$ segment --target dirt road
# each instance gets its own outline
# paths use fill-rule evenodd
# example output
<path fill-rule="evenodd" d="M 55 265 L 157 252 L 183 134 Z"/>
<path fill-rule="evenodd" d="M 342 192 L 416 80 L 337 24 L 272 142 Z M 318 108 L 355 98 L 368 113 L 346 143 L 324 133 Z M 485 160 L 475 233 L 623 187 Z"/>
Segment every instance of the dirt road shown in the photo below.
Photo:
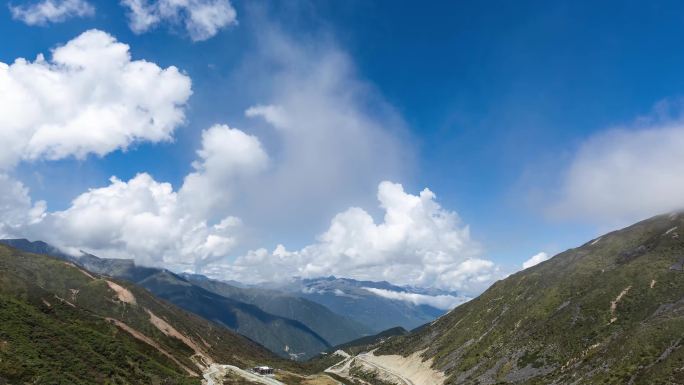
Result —
<path fill-rule="evenodd" d="M 416 385 L 412 381 L 395 372 L 390 368 L 384 367 L 377 363 L 369 361 L 366 357 L 366 354 L 362 354 L 355 357 L 357 359 L 381 372 L 383 372 L 403 383 L 403 385 Z"/>

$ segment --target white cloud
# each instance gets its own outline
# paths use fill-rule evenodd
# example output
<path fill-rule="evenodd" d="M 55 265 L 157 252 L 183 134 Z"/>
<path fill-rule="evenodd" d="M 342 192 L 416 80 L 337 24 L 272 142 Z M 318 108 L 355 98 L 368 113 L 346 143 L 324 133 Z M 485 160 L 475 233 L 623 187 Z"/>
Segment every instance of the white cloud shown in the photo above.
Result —
<path fill-rule="evenodd" d="M 444 310 L 449 310 L 470 300 L 472 298 L 462 296 L 442 295 L 428 295 L 415 293 L 403 292 L 374 288 L 365 287 L 364 289 L 372 293 L 382 297 L 394 300 L 402 301 L 411 303 L 415 305 L 427 305 Z"/>
<path fill-rule="evenodd" d="M 676 103 L 660 102 L 651 117 L 640 118 L 632 127 L 607 130 L 591 137 L 577 151 L 564 175 L 558 199 L 550 205 L 549 212 L 557 217 L 589 221 L 606 226 L 624 225 L 652 216 L 684 208 L 684 121 L 680 106 Z"/>
<path fill-rule="evenodd" d="M 469 228 L 460 224 L 457 215 L 441 208 L 435 200 L 435 195 L 427 188 L 418 195 L 407 194 L 399 183 L 382 182 L 378 188 L 378 199 L 385 214 L 383 223 L 376 224 L 371 216 L 362 209 L 353 207 L 335 216 L 326 232 L 319 236 L 318 242 L 297 251 L 288 251 L 281 244 L 271 253 L 264 249 L 253 250 L 230 265 L 210 267 L 207 272 L 229 278 L 256 281 L 268 281 L 296 276 L 307 277 L 318 277 L 332 274 L 356 279 L 387 280 L 394 283 L 418 286 L 428 286 L 476 292 L 482 289 L 500 275 L 492 261 L 480 259 L 480 246 L 470 238 Z"/>
<path fill-rule="evenodd" d="M 156 182 L 150 174 L 142 173 L 126 182 L 112 177 L 108 186 L 91 189 L 75 198 L 66 210 L 46 213 L 44 201 L 32 206 L 27 190 L 17 182 L 0 180 L 6 192 L 0 200 L 0 215 L 3 219 L 4 227 L 0 228 L 5 235 L 19 235 L 44 240 L 73 253 L 84 250 L 103 257 L 122 258 L 134 258 L 139 264 L 161 266 L 173 269 L 195 271 L 210 263 L 226 258 L 240 239 L 241 220 L 214 205 L 204 205 L 223 194 L 230 194 L 230 177 L 263 167 L 267 159 L 257 139 L 242 132 L 224 125 L 216 125 L 204 131 L 202 147 L 198 152 L 199 159 L 195 164 L 196 172 L 190 174 L 177 193 L 169 183 Z"/>
<path fill-rule="evenodd" d="M 550 257 L 547 253 L 543 252 L 539 252 L 541 253 L 536 254 L 524 262 L 523 261 L 522 268 L 525 269 L 534 266 L 549 259 Z"/>
<path fill-rule="evenodd" d="M 173 25 L 182 25 L 193 41 L 199 41 L 206 40 L 216 35 L 220 29 L 237 23 L 237 15 L 229 0 L 122 0 L 122 4 L 129 9 L 128 15 L 130 28 L 137 33 L 143 33 L 155 27 L 161 23 L 169 23 Z"/>
<path fill-rule="evenodd" d="M 260 26 L 259 37 L 255 45 L 256 52 L 248 56 L 236 87 L 250 90 L 256 101 L 245 113 L 253 127 L 259 130 L 263 142 L 269 145 L 273 165 L 269 171 L 252 180 L 245 188 L 250 192 L 240 197 L 239 209 L 244 217 L 249 216 L 258 227 L 270 227 L 264 236 L 269 244 L 279 241 L 270 235 L 277 234 L 282 238 L 301 238 L 301 234 L 311 234 L 321 230 L 328 219 L 344 208 L 354 205 L 371 206 L 378 182 L 384 180 L 408 180 L 413 171 L 413 148 L 407 137 L 406 126 L 399 115 L 369 84 L 359 77 L 350 58 L 334 44 L 326 41 L 315 44 L 291 40 L 281 31 L 274 31 L 268 26 Z"/>
<path fill-rule="evenodd" d="M 186 176 L 183 186 L 180 192 L 188 209 L 203 217 L 208 217 L 210 213 L 226 209 L 231 200 L 231 193 L 239 179 L 248 176 L 252 176 L 266 169 L 268 162 L 268 156 L 257 138 L 237 129 L 233 129 L 225 125 L 215 125 L 202 133 L 202 147 L 197 153 L 200 160 L 193 163 L 194 172 Z"/>
<path fill-rule="evenodd" d="M 157 182 L 150 175 L 142 173 L 127 182 L 112 178 L 108 186 L 89 190 L 76 198 L 68 209 L 52 213 L 41 223 L 41 231 L 49 242 L 69 250 L 83 249 L 103 257 L 128 258 L 133 257 L 141 264 L 181 268 L 196 267 L 226 255 L 236 243 L 234 236 L 235 228 L 241 224 L 237 218 L 227 217 L 213 225 L 209 225 L 202 219 L 180 209 L 178 196 L 170 184 Z"/>
<path fill-rule="evenodd" d="M 49 23 L 58 23 L 74 17 L 82 17 L 93 16 L 95 13 L 95 8 L 88 2 L 84 0 L 43 0 L 37 2 L 14 6 L 10 4 L 9 8 L 13 18 L 21 21 L 29 25 L 45 25 Z"/>
<path fill-rule="evenodd" d="M 225 278 L 244 280 L 269 280 L 294 276 L 313 277 L 332 274 L 359 279 L 387 280 L 395 283 L 479 292 L 500 275 L 496 264 L 481 257 L 481 251 L 455 213 L 441 208 L 428 188 L 417 195 L 406 193 L 401 185 L 378 180 L 404 179 L 412 160 L 411 146 L 402 139 L 404 123 L 387 103 L 357 76 L 348 57 L 334 46 L 313 47 L 297 45 L 276 33 L 260 41 L 260 62 L 277 73 L 262 77 L 239 77 L 243 79 L 262 79 L 263 103 L 247 110 L 246 115 L 265 119 L 264 143 L 272 144 L 274 151 L 267 156 L 260 139 L 220 124 L 205 131 L 194 169 L 177 190 L 143 172 L 128 182 L 113 178 L 108 185 L 80 194 L 66 210 L 43 214 L 42 220 L 23 226 L 23 233 L 72 250 L 83 249 L 105 257 L 134 257 L 140 263 L 187 270 L 193 268 Z M 172 67 L 164 70 L 151 63 L 131 61 L 127 47 L 100 31 L 90 31 L 54 52 L 52 64 L 41 58 L 32 63 L 23 61 L 3 69 L 8 73 L 27 67 L 41 76 L 0 78 L 21 91 L 27 82 L 24 98 L 10 99 L 15 109 L 27 105 L 34 110 L 18 112 L 11 125 L 3 125 L 5 117 L 0 113 L 0 127 L 20 127 L 5 134 L 15 152 L 0 154 L 0 163 L 8 167 L 21 160 L 83 157 L 90 153 L 102 155 L 140 140 L 156 141 L 170 139 L 175 126 L 183 121 L 182 105 L 190 94 L 190 80 Z M 287 228 L 283 232 L 301 233 L 302 226 L 324 227 L 317 221 L 335 215 L 328 228 L 313 244 L 292 252 L 281 245 L 271 252 L 264 249 L 252 250 L 232 263 L 226 258 L 241 240 L 239 216 L 268 234 L 279 223 Z M 376 189 L 384 219 L 377 224 L 371 213 L 356 206 L 334 215 L 349 204 L 364 205 Z M 57 83 L 50 93 L 37 94 L 49 101 L 31 104 L 36 90 Z M 151 84 L 160 85 L 166 96 L 151 106 L 145 104 L 156 99 Z M 151 83 L 142 73 L 158 77 Z M 132 67 L 141 69 L 123 78 Z M 87 130 L 96 121 L 97 130 Z"/>
<path fill-rule="evenodd" d="M 70 157 L 83 158 L 89 154 L 104 155 L 118 149 L 125 149 L 133 143 L 144 141 L 158 142 L 171 140 L 174 129 L 184 121 L 183 107 L 191 93 L 191 80 L 174 67 L 162 68 L 151 62 L 131 59 L 128 45 L 116 41 L 114 37 L 102 31 L 90 30 L 52 51 L 52 61 L 48 61 L 40 54 L 34 62 L 20 58 L 11 64 L 0 63 L 0 136 L 4 149 L 0 154 L 0 168 L 10 168 L 22 160 L 48 159 L 53 160 Z"/>
<path fill-rule="evenodd" d="M 10 237 L 19 229 L 28 224 L 38 223 L 45 216 L 46 204 L 43 200 L 33 204 L 29 195 L 28 189 L 21 183 L 4 174 L 0 174 L 0 218 L 2 219 L 0 223 L 0 237 L 5 238 Z"/>

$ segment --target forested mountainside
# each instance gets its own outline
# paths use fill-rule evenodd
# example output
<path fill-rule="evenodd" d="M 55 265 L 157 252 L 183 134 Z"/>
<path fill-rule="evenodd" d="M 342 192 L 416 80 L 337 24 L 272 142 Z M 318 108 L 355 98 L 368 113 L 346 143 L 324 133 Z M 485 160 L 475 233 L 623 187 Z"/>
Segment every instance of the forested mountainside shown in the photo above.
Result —
<path fill-rule="evenodd" d="M 144 289 L 129 283 L 88 271 L 72 263 L 47 256 L 23 252 L 0 244 L 0 383 L 71 384 L 107 383 L 112 384 L 200 384 L 201 373 L 212 363 L 230 364 L 242 367 L 264 364 L 299 370 L 295 363 L 280 359 L 261 346 L 231 331 L 157 298 Z"/>
<path fill-rule="evenodd" d="M 40 241 L 31 242 L 24 239 L 6 239 L 1 242 L 26 251 L 49 254 L 74 263 L 90 271 L 135 283 L 149 290 L 154 294 L 200 316 L 225 326 L 261 344 L 282 357 L 304 360 L 328 349 L 335 344 L 357 338 L 370 333 L 362 326 L 344 317 L 337 315 L 321 305 L 292 296 L 284 296 L 268 301 L 265 294 L 255 298 L 252 294 L 245 295 L 256 290 L 236 288 L 231 290 L 229 285 L 199 279 L 196 275 L 193 281 L 164 269 L 137 266 L 133 260 L 100 258 L 86 253 L 76 257 L 63 253 L 53 246 Z"/>
<path fill-rule="evenodd" d="M 239 287 L 222 281 L 211 279 L 201 275 L 183 275 L 183 277 L 192 283 L 205 289 L 225 297 L 256 306 L 268 313 L 301 322 L 310 328 L 332 345 L 337 345 L 368 335 L 372 334 L 372 330 L 358 322 L 333 312 L 326 307 L 317 303 L 279 290 L 265 289 L 254 287 Z"/>

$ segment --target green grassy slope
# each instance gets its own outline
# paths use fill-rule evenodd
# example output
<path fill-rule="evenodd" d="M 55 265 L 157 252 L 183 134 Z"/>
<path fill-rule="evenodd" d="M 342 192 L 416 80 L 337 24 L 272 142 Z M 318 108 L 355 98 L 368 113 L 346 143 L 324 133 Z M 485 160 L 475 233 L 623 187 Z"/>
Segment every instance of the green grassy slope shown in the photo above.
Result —
<path fill-rule="evenodd" d="M 211 361 L 231 364 L 244 367 L 264 363 L 283 368 L 297 369 L 292 362 L 280 360 L 260 346 L 228 330 L 182 310 L 153 296 L 145 289 L 89 273 L 63 261 L 46 256 L 24 253 L 12 248 L 0 245 L 0 383 L 73 384 L 200 384 L 201 362 Z M 122 289 L 123 297 L 112 286 Z"/>
<path fill-rule="evenodd" d="M 379 353 L 409 353 L 425 350 L 424 358 L 434 358 L 434 367 L 446 371 L 452 384 L 485 384 L 508 383 L 543 384 L 684 384 L 684 273 L 681 266 L 684 256 L 684 214 L 660 216 L 603 236 L 580 247 L 560 254 L 548 261 L 518 273 L 498 282 L 476 299 L 458 307 L 429 326 L 409 335 L 392 339 L 383 345 Z"/>

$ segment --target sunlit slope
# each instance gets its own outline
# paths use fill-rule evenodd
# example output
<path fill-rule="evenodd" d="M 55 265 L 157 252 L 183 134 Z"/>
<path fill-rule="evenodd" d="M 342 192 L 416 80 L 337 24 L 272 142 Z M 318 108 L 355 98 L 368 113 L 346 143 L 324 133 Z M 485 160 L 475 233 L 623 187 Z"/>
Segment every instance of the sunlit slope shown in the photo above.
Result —
<path fill-rule="evenodd" d="M 684 260 L 684 214 L 655 217 L 619 231 L 608 234 L 560 254 L 548 261 L 499 281 L 479 297 L 459 307 L 418 332 L 386 342 L 376 354 L 424 352 L 421 357 L 434 359 L 433 367 L 448 374 L 447 384 L 492 384 L 496 383 L 557 384 L 665 384 L 684 383 L 684 272 L 681 265 Z"/>

